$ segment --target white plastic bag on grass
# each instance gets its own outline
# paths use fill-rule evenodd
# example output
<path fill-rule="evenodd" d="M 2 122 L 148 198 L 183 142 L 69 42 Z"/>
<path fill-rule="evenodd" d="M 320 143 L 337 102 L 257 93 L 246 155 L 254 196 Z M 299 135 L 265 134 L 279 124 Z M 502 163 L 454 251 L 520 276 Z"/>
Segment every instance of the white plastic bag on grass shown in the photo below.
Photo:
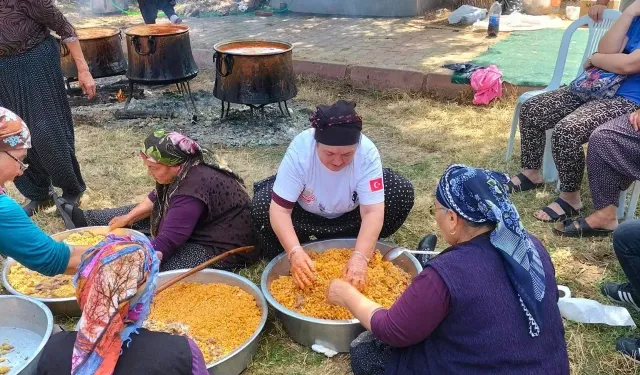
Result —
<path fill-rule="evenodd" d="M 487 15 L 487 10 L 469 5 L 462 5 L 448 16 L 448 20 L 449 24 L 456 24 L 460 23 L 462 24 L 469 25 L 473 24 L 477 21 L 484 19 Z"/>
<path fill-rule="evenodd" d="M 561 297 L 558 302 L 558 305 L 562 316 L 566 319 L 582 323 L 601 324 L 606 324 L 612 326 L 625 326 L 636 327 L 636 326 L 627 309 L 619 306 L 606 306 L 594 300 L 579 298 L 572 298 L 569 288 L 559 285 L 558 287 Z"/>

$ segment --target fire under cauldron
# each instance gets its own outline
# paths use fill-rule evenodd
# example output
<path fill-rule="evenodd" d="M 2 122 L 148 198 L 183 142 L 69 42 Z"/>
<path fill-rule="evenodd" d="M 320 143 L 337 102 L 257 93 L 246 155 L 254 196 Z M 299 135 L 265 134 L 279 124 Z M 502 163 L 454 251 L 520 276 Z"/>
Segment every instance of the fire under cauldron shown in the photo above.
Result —
<path fill-rule="evenodd" d="M 160 85 L 175 84 L 182 95 L 189 111 L 188 96 L 193 110 L 193 119 L 196 119 L 197 109 L 191 91 L 189 81 L 197 76 L 198 68 L 193 58 L 189 35 L 189 27 L 184 25 L 141 25 L 129 28 L 125 30 L 128 59 L 128 68 L 126 74 L 129 81 L 129 94 L 123 112 L 127 112 L 133 94 L 134 84 L 151 85 Z M 116 113 L 116 117 L 129 118 L 125 113 Z"/>
<path fill-rule="evenodd" d="M 215 52 L 213 57 L 216 68 L 216 75 L 213 93 L 215 97 L 222 101 L 222 111 L 221 118 L 225 117 L 225 101 L 227 106 L 226 113 L 228 117 L 230 103 L 241 104 L 249 106 L 251 110 L 258 109 L 262 110 L 266 104 L 277 103 L 283 115 L 285 114 L 281 105 L 282 101 L 289 116 L 287 101 L 296 96 L 297 92 L 293 68 L 292 55 L 293 46 L 289 43 L 277 41 L 257 40 L 236 40 L 218 43 L 214 46 Z"/>
<path fill-rule="evenodd" d="M 121 42 L 122 38 L 120 31 L 118 29 L 103 27 L 93 27 L 89 28 L 78 28 L 76 31 L 81 47 L 84 56 L 88 65 L 91 75 L 95 78 L 110 77 L 124 74 L 127 69 L 127 62 L 124 56 Z M 61 66 L 69 89 L 69 82 L 76 81 L 78 77 L 78 73 L 74 60 L 65 44 L 61 44 Z"/>

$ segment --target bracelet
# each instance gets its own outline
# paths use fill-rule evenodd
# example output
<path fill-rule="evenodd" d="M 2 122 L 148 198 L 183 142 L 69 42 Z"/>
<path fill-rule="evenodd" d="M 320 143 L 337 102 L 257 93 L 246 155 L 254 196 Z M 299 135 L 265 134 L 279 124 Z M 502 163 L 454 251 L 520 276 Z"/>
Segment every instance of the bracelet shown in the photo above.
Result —
<path fill-rule="evenodd" d="M 353 253 L 358 255 L 364 258 L 367 262 L 368 263 L 369 263 L 371 259 L 367 257 L 359 251 L 354 250 Z"/>
<path fill-rule="evenodd" d="M 287 255 L 287 259 L 290 260 L 291 260 L 292 254 L 293 256 L 298 249 L 303 249 L 302 246 L 298 245 L 296 245 L 291 249 Z"/>

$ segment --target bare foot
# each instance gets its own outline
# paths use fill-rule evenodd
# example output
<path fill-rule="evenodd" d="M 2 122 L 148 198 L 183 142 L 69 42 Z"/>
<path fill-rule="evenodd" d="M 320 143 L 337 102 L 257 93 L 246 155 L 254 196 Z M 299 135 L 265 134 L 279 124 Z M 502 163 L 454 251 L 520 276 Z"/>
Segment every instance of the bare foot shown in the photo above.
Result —
<path fill-rule="evenodd" d="M 522 170 L 522 172 L 526 177 L 530 179 L 532 183 L 537 184 L 542 183 L 544 182 L 541 174 L 539 170 L 527 169 Z M 515 176 L 511 177 L 511 182 L 516 186 L 520 186 L 521 182 L 519 177 Z"/>
<path fill-rule="evenodd" d="M 615 205 L 611 205 L 603 209 L 598 210 L 593 213 L 587 217 L 585 219 L 591 228 L 597 229 L 601 229 L 614 230 L 618 226 L 617 213 L 617 209 Z"/>
<path fill-rule="evenodd" d="M 572 207 L 576 210 L 580 210 L 583 206 L 580 197 L 580 193 L 578 190 L 577 192 L 565 193 L 564 192 L 560 194 L 560 198 L 564 200 Z M 553 219 L 549 216 L 545 211 L 539 210 L 534 213 L 534 215 L 537 219 L 543 221 L 549 221 Z M 554 202 L 547 206 L 552 210 L 559 215 L 567 214 L 565 212 L 559 204 Z"/>

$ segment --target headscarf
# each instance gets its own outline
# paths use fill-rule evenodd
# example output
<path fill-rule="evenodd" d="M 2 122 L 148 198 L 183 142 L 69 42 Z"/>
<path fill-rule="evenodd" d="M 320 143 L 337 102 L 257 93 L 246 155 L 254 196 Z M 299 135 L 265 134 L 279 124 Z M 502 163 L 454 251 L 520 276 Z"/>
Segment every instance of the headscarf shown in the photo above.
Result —
<path fill-rule="evenodd" d="M 13 112 L 0 106 L 0 152 L 22 149 L 27 149 L 31 148 L 31 138 L 29 130 L 27 126 L 21 118 Z"/>
<path fill-rule="evenodd" d="M 156 281 L 160 262 L 149 240 L 145 237 L 122 236 L 108 235 L 105 240 L 83 254 L 81 263 L 74 279 L 77 300 L 82 310 L 82 315 L 78 324 L 78 332 L 72 355 L 72 375 L 110 375 L 114 372 L 123 344 L 131 340 L 130 335 L 138 330 L 149 314 L 150 306 L 156 287 Z M 142 284 L 144 288 L 135 303 L 133 300 Z"/>
<path fill-rule="evenodd" d="M 330 106 L 324 105 L 317 106 L 315 111 L 311 112 L 310 119 L 311 126 L 315 129 L 315 140 L 319 143 L 332 146 L 348 146 L 358 144 L 360 140 L 362 127 L 362 119 L 355 111 L 356 103 L 341 100 Z"/>
<path fill-rule="evenodd" d="M 195 141 L 188 137 L 176 132 L 167 132 L 163 130 L 157 130 L 147 137 L 144 143 L 144 148 L 142 152 L 149 160 L 168 166 L 182 166 L 178 176 L 169 184 L 156 184 L 157 197 L 154 203 L 151 219 L 151 234 L 155 237 L 159 230 L 161 220 L 169 208 L 169 201 L 191 169 L 198 164 L 202 164 L 219 171 L 234 178 L 244 188 L 244 181 L 225 164 L 222 160 L 208 150 L 203 148 Z"/>
<path fill-rule="evenodd" d="M 490 235 L 490 241 L 499 252 L 505 264 L 510 281 L 519 297 L 520 303 L 527 317 L 529 325 L 529 334 L 533 337 L 538 336 L 542 327 L 543 313 L 542 301 L 545 293 L 545 275 L 538 251 L 521 222 L 516 208 L 511 201 L 506 191 L 505 185 L 509 180 L 509 176 L 498 172 L 468 167 L 464 165 L 450 165 L 440 180 L 436 192 L 436 198 L 445 207 L 453 211 L 466 220 L 475 223 L 495 223 L 496 227 Z"/>

